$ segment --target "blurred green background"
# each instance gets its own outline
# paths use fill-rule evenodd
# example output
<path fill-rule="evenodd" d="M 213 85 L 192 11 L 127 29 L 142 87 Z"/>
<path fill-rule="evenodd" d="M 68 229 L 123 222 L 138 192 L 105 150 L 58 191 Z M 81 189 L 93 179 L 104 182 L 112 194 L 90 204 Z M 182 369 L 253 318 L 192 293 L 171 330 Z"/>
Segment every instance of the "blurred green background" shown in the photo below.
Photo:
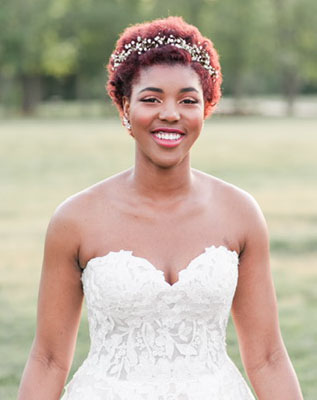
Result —
<path fill-rule="evenodd" d="M 220 54 L 224 77 L 223 90 L 225 97 L 232 97 L 232 104 L 222 111 L 239 114 L 245 112 L 242 99 L 246 97 L 263 97 L 283 99 L 282 114 L 296 114 L 296 100 L 305 96 L 306 107 L 316 109 L 317 77 L 317 53 L 316 49 L 317 27 L 317 2 L 313 0 L 244 0 L 239 2 L 235 0 L 55 0 L 2 0 L 0 7 L 0 115 L 14 115 L 18 112 L 26 114 L 35 113 L 41 104 L 57 106 L 61 104 L 65 107 L 76 100 L 87 103 L 92 100 L 109 102 L 102 84 L 106 79 L 105 67 L 120 32 L 129 24 L 171 15 L 180 15 L 200 29 L 203 34 L 211 38 Z M 111 108 L 105 106 L 100 113 L 111 113 Z"/>
<path fill-rule="evenodd" d="M 317 2 L 313 0 L 246 0 L 239 2 L 232 0 L 111 0 L 2 0 L 0 7 L 0 334 L 0 399 L 15 399 L 20 378 L 33 338 L 36 320 L 36 302 L 45 232 L 50 217 L 57 205 L 68 196 L 133 164 L 133 143 L 122 127 L 104 89 L 106 74 L 104 68 L 119 33 L 129 24 L 169 15 L 182 15 L 184 19 L 198 26 L 205 35 L 211 37 L 220 53 L 224 76 L 223 97 L 215 115 L 205 125 L 204 131 L 193 152 L 193 166 L 230 182 L 248 191 L 257 199 L 267 219 L 271 236 L 272 269 L 278 297 L 282 333 L 302 386 L 305 400 L 317 400 L 317 159 L 317 54 L 316 49 L 317 27 Z M 86 316 L 84 311 L 72 373 L 85 357 L 89 346 Z M 234 329 L 230 322 L 228 336 L 228 351 L 241 369 Z"/>

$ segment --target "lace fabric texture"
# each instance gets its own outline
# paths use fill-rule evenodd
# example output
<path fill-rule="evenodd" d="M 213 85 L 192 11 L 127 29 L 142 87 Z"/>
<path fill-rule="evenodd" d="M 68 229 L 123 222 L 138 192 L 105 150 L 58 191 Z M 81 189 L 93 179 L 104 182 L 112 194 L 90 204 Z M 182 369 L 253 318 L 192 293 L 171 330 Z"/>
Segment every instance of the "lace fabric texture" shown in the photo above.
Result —
<path fill-rule="evenodd" d="M 211 246 L 190 262 L 186 269 L 180 271 L 178 281 L 172 285 L 166 282 L 163 272 L 157 269 L 146 259 L 134 256 L 131 251 L 111 252 L 104 256 L 90 259 L 82 275 L 82 281 L 87 304 L 91 346 L 88 356 L 65 389 L 65 393 L 61 400 L 245 400 L 255 399 L 245 381 L 226 353 L 226 328 L 238 277 L 238 254 L 222 246 Z"/>

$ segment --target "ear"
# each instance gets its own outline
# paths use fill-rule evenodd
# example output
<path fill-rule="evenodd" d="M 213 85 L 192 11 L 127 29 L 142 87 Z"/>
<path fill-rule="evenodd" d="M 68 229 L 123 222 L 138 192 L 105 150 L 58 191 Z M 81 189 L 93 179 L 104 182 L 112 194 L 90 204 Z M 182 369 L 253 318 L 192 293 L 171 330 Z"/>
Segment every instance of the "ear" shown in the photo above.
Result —
<path fill-rule="evenodd" d="M 123 96 L 122 100 L 123 112 L 124 115 L 129 121 L 130 106 L 129 98 L 127 96 Z"/>

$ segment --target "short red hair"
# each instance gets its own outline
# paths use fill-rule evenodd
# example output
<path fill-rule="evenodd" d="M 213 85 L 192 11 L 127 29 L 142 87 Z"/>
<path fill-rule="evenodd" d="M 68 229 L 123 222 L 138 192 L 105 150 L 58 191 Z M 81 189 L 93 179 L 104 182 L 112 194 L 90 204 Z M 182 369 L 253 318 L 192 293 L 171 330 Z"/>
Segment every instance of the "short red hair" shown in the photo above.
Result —
<path fill-rule="evenodd" d="M 119 53 L 124 50 L 124 46 L 132 41 L 136 41 L 138 37 L 152 39 L 158 35 L 162 35 L 167 36 L 172 35 L 184 39 L 188 43 L 192 45 L 199 43 L 209 55 L 210 59 L 210 65 L 219 72 L 215 80 L 209 73 L 199 62 L 191 60 L 191 55 L 185 50 L 174 46 L 168 45 L 151 49 L 139 55 L 136 51 L 131 53 L 126 61 L 122 62 L 117 68 L 113 68 L 114 62 L 111 57 L 107 67 L 109 75 L 107 85 L 107 90 L 109 95 L 116 105 L 121 116 L 123 112 L 123 96 L 130 98 L 133 82 L 138 76 L 140 68 L 158 64 L 172 64 L 177 63 L 185 65 L 190 65 L 196 72 L 199 75 L 203 91 L 205 104 L 204 115 L 206 117 L 210 115 L 221 97 L 221 86 L 222 78 L 218 54 L 210 40 L 202 35 L 196 27 L 187 23 L 180 17 L 170 17 L 141 24 L 137 24 L 126 28 L 117 41 L 115 51 Z"/>

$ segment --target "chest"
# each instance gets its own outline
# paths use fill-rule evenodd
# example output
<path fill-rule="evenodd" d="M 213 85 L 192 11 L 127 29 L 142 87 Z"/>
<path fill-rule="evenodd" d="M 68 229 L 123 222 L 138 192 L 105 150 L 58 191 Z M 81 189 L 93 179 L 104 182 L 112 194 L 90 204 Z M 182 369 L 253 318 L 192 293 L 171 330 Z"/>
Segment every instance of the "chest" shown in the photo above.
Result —
<path fill-rule="evenodd" d="M 118 251 L 123 250 L 132 251 L 135 256 L 144 258 L 164 274 L 165 280 L 171 285 L 178 281 L 178 274 L 186 268 L 193 259 L 201 254 L 204 249 L 213 245 L 217 246 L 224 245 L 229 249 L 236 250 L 237 244 L 234 231 L 226 216 L 220 208 L 215 212 L 210 212 L 207 207 L 197 207 L 160 210 L 142 209 L 142 207 L 118 207 L 111 208 L 102 218 L 96 218 L 94 224 L 90 224 L 86 229 L 84 246 L 82 250 L 82 266 L 84 267 L 89 259 L 98 256 L 102 256 L 111 251 Z"/>

